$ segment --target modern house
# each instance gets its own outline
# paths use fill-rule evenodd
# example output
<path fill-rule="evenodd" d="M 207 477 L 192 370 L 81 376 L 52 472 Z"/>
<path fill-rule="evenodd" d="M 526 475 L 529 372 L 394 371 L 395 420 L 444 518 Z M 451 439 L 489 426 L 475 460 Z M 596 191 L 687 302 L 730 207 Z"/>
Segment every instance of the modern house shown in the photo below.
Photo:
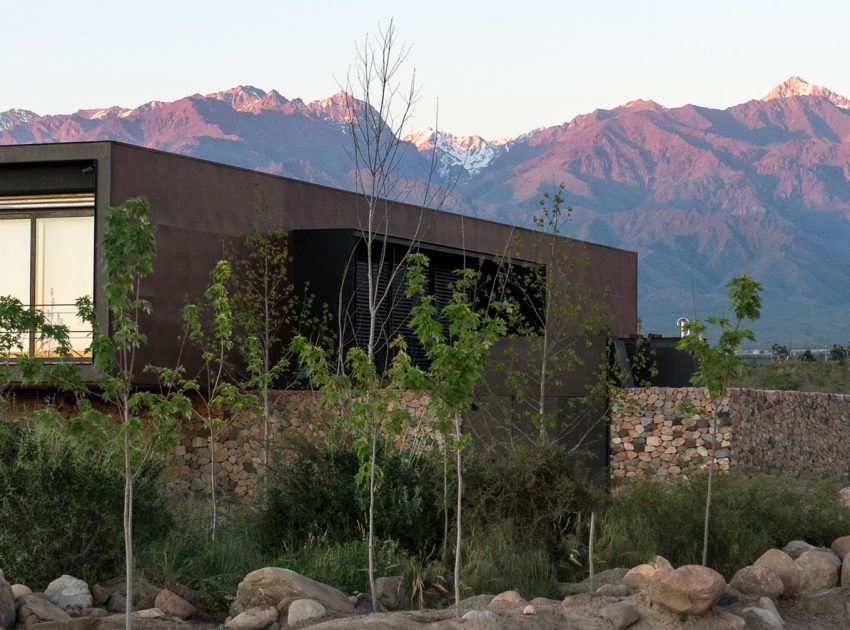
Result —
<path fill-rule="evenodd" d="M 288 232 L 295 282 L 309 281 L 318 301 L 336 305 L 342 290 L 354 331 L 362 322 L 364 259 L 361 234 L 367 205 L 356 193 L 116 142 L 1 146 L 0 158 L 0 295 L 14 295 L 26 304 L 37 305 L 75 330 L 75 347 L 84 374 L 94 376 L 85 356 L 86 332 L 70 306 L 81 295 L 93 295 L 101 326 L 108 321 L 99 251 L 107 210 L 131 197 L 144 196 L 150 201 L 152 221 L 157 225 L 158 252 L 154 272 L 143 285 L 144 296 L 152 302 L 154 312 L 143 324 L 149 340 L 139 361 L 168 365 L 176 361 L 181 331 L 181 308 L 187 299 L 199 298 L 225 242 L 237 243 L 253 228 L 260 198 L 273 225 Z M 412 241 L 431 258 L 430 284 L 438 299 L 451 280 L 451 271 L 469 261 L 496 261 L 503 257 L 517 240 L 530 245 L 545 237 L 539 233 L 481 219 L 387 201 L 379 228 L 389 261 L 402 256 Z M 607 307 L 614 336 L 627 337 L 637 333 L 637 255 L 633 252 L 562 238 L 556 246 L 582 256 L 588 263 L 575 266 L 574 277 L 562 281 L 581 282 Z M 551 394 L 554 408 L 567 409 L 567 400 L 586 394 L 587 376 L 582 370 L 563 381 Z M 384 315 L 396 330 L 402 330 L 407 307 L 399 297 Z M 497 378 L 488 390 L 490 396 L 509 396 Z M 49 355 L 34 339 L 29 340 L 29 352 Z M 602 335 L 591 340 L 597 349 L 607 341 Z M 525 258 L 524 264 L 542 264 L 540 260 Z"/>

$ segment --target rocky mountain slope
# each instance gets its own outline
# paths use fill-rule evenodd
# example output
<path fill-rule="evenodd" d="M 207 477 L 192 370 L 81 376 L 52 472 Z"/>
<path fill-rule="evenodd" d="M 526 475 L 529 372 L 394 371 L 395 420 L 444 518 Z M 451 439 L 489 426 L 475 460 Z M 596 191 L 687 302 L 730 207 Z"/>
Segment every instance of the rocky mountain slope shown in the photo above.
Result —
<path fill-rule="evenodd" d="M 562 181 L 574 211 L 568 234 L 640 252 L 640 312 L 647 331 L 675 334 L 674 320 L 692 312 L 692 286 L 696 291 L 698 315 L 715 312 L 725 304 L 723 285 L 728 278 L 745 270 L 765 283 L 765 319 L 756 327 L 762 346 L 777 342 L 793 346 L 850 342 L 850 130 L 850 99 L 793 76 L 761 98 L 720 110 L 690 105 L 671 109 L 651 101 L 634 101 L 612 110 L 597 110 L 557 126 L 538 129 L 513 139 L 491 141 L 475 136 L 454 136 L 427 129 L 409 135 L 401 169 L 406 180 L 413 181 L 426 173 L 436 144 L 436 176 L 454 187 L 446 208 L 527 226 L 542 193 Z M 0 113 L 0 144 L 114 139 L 341 187 L 351 187 L 352 176 L 344 94 L 308 103 L 248 86 L 221 92 L 191 96 L 169 103 L 153 101 L 132 110 L 116 107 L 45 116 L 18 109 Z"/>

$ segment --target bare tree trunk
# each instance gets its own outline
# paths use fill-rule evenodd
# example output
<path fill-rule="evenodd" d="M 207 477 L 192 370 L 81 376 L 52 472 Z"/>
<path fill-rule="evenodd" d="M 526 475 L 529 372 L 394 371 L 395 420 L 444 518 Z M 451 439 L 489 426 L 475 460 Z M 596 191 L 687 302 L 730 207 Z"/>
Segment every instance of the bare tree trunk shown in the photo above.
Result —
<path fill-rule="evenodd" d="M 716 459 L 716 444 L 718 428 L 717 409 L 713 409 L 713 422 L 712 455 L 709 464 L 704 523 L 704 531 L 702 557 L 702 565 L 707 566 L 708 547 L 709 539 L 709 526 L 713 484 L 713 475 Z"/>
<path fill-rule="evenodd" d="M 448 498 L 448 445 L 444 443 L 443 446 L 443 501 L 444 523 L 444 533 L 442 547 L 442 560 L 444 567 L 448 561 L 447 550 L 447 542 L 449 531 Z"/>
<path fill-rule="evenodd" d="M 373 427 L 372 431 L 371 454 L 370 481 L 369 488 L 370 492 L 369 503 L 369 521 L 368 544 L 368 569 L 371 599 L 374 612 L 378 612 L 381 608 L 376 596 L 376 591 L 374 567 L 374 509 L 376 462 L 377 440 L 377 435 L 378 429 Z"/>
<path fill-rule="evenodd" d="M 263 504 L 268 505 L 268 479 L 269 457 L 270 426 L 269 389 L 267 379 L 264 379 L 262 397 L 263 395 L 263 451 L 262 455 L 263 473 Z M 266 374 L 268 374 L 268 357 L 266 357 Z"/>
<path fill-rule="evenodd" d="M 591 516 L 589 538 L 588 557 L 590 589 L 591 597 L 595 591 L 594 584 L 595 571 L 594 562 L 594 554 L 596 527 L 596 512 L 591 510 Z"/>
<path fill-rule="evenodd" d="M 457 482 L 456 523 L 456 540 L 455 553 L 454 576 L 455 613 L 458 618 L 460 617 L 460 581 L 462 542 L 462 496 L 463 492 L 462 471 L 462 454 L 460 441 L 461 437 L 461 418 L 459 413 L 455 413 L 456 452 Z"/>
<path fill-rule="evenodd" d="M 215 461 L 215 455 L 214 430 L 211 417 L 208 413 L 208 421 L 210 429 L 209 439 L 210 451 L 210 474 L 212 513 L 212 519 L 211 540 L 215 544 L 217 524 L 217 505 L 216 484 Z"/>
<path fill-rule="evenodd" d="M 133 477 L 131 463 L 129 437 L 125 430 L 124 439 L 124 472 L 125 478 L 123 519 L 125 554 L 125 581 L 126 597 L 125 626 L 126 630 L 132 630 L 133 574 L 133 566 L 134 562 L 132 525 L 133 521 L 132 507 L 133 501 Z M 124 405 L 125 418 L 127 418 L 128 408 L 127 402 L 125 398 Z"/>

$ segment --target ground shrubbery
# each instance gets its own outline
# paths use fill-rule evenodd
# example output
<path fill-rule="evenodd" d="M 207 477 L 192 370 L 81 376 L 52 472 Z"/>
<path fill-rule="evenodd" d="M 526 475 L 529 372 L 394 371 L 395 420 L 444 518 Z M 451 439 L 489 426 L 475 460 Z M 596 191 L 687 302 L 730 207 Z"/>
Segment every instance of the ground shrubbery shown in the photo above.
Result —
<path fill-rule="evenodd" d="M 35 588 L 42 588 L 61 574 L 74 571 L 77 576 L 87 580 L 109 579 L 119 573 L 123 564 L 123 481 L 111 463 L 96 449 L 71 446 L 60 436 L 46 429 L 32 428 L 13 428 L 0 424 L 0 565 L 9 581 L 23 581 Z M 142 546 L 165 536 L 172 522 L 165 496 L 160 467 L 152 465 L 146 467 L 137 480 L 135 499 L 135 528 L 137 545 Z"/>
<path fill-rule="evenodd" d="M 850 394 L 850 362 L 842 361 L 817 362 L 789 361 L 782 363 L 763 363 L 745 362 L 743 372 L 730 386 L 735 387 L 772 390 L 818 392 L 845 394 Z"/>
<path fill-rule="evenodd" d="M 783 546 L 792 539 L 802 539 L 814 545 L 829 546 L 834 539 L 850 532 L 850 511 L 840 504 L 837 491 L 840 485 L 831 480 L 807 481 L 794 478 L 753 472 L 737 471 L 715 477 L 712 503 L 711 532 L 708 555 L 709 565 L 729 578 L 739 569 L 750 564 L 768 548 Z M 660 554 L 676 565 L 700 563 L 707 474 L 673 477 L 666 482 L 647 480 L 632 483 L 617 493 L 603 517 L 597 548 L 607 567 L 632 566 Z"/>
<path fill-rule="evenodd" d="M 553 446 L 532 446 L 497 453 L 467 453 L 462 588 L 465 594 L 518 589 L 526 598 L 559 596 L 559 583 L 586 577 L 589 512 L 595 508 L 599 517 L 596 559 L 597 569 L 636 565 L 660 553 L 676 565 L 700 562 L 705 474 L 675 477 L 665 483 L 638 480 L 607 494 L 589 481 L 579 455 Z M 155 582 L 178 590 L 209 611 L 224 612 L 244 575 L 262 566 L 283 566 L 351 593 L 368 591 L 364 495 L 354 482 L 358 458 L 343 441 L 319 445 L 289 444 L 291 458 L 270 477 L 268 506 L 231 505 L 222 515 L 215 543 L 211 540 L 209 507 L 201 501 L 163 499 L 164 482 L 154 466 L 139 480 L 136 497 L 138 570 Z M 0 440 L 0 564 L 9 579 L 40 587 L 64 572 L 95 581 L 117 576 L 122 569 L 121 480 L 107 460 L 93 450 L 70 446 L 53 433 L 32 429 L 7 430 Z M 756 473 L 735 472 L 715 478 L 709 563 L 728 577 L 767 549 L 798 538 L 821 546 L 850 531 L 850 512 L 838 503 L 836 482 L 802 480 Z M 385 479 L 378 493 L 376 575 L 403 575 L 410 604 L 435 606 L 449 604 L 450 574 L 441 555 L 443 532 L 442 460 L 438 453 L 414 455 L 386 447 L 379 457 Z M 454 506 L 453 479 L 448 479 L 448 506 Z"/>

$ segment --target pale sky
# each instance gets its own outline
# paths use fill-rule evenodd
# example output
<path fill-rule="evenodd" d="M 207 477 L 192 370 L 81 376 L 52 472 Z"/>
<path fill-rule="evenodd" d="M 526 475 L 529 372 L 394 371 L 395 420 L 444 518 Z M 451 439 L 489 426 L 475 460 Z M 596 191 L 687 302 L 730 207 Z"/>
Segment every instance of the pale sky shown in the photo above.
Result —
<path fill-rule="evenodd" d="M 456 134 L 478 134 L 490 139 L 516 135 L 541 126 L 559 124 L 597 108 L 611 108 L 637 98 L 652 99 L 668 107 L 689 103 L 720 108 L 762 96 L 792 74 L 850 97 L 850 1 L 721 0 L 572 0 L 470 1 L 462 0 L 417 2 L 366 0 L 145 0 L 137 1 L 0 0 L 0 111 L 18 107 L 45 114 L 116 105 L 133 108 L 149 100 L 173 100 L 196 92 L 207 93 L 245 84 L 310 101 L 336 92 L 354 58 L 354 44 L 394 17 L 401 40 L 412 46 L 407 67 L 415 70 L 422 94 L 413 128 L 434 126 L 435 104 L 439 98 L 439 129 Z"/>

